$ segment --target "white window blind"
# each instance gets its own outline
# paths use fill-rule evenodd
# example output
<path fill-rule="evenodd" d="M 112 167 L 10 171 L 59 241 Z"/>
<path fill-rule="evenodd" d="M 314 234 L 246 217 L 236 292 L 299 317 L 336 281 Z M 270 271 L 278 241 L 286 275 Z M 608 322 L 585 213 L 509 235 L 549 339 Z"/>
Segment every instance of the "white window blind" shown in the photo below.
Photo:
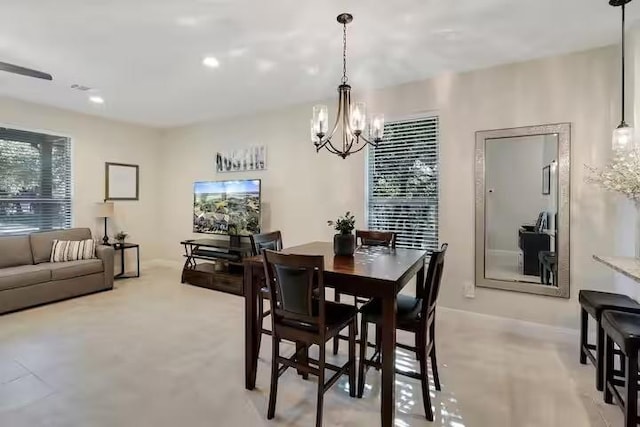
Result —
<path fill-rule="evenodd" d="M 69 138 L 0 127 L 0 234 L 24 234 L 36 231 L 71 228 L 71 207 L 72 201 L 71 178 L 71 144 Z"/>
<path fill-rule="evenodd" d="M 397 233 L 397 247 L 431 250 L 438 249 L 438 147 L 439 135 L 438 117 L 424 117 L 392 122 L 385 124 L 384 140 L 376 148 L 369 148 L 368 167 L 367 224 L 370 230 L 392 231 Z"/>

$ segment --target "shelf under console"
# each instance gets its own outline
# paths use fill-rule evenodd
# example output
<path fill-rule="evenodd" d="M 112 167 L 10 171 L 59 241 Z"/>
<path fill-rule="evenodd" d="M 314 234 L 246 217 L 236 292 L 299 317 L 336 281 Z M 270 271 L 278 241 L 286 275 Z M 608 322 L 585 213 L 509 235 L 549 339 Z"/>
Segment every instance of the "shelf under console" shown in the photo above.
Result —
<path fill-rule="evenodd" d="M 187 240 L 180 242 L 184 247 L 185 251 L 184 257 L 186 258 L 182 274 L 182 282 L 193 285 L 241 296 L 244 294 L 243 285 L 243 259 L 252 255 L 250 244 L 239 244 L 221 240 L 209 239 L 199 239 L 197 240 Z"/>

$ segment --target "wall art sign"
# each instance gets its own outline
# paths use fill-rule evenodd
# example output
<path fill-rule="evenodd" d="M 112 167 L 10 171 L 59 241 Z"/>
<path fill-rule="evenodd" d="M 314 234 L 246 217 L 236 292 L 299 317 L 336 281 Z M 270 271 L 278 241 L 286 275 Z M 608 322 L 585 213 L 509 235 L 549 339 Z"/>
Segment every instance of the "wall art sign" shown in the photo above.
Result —
<path fill-rule="evenodd" d="M 242 148 L 218 152 L 216 155 L 216 172 L 231 172 L 254 171 L 266 170 L 266 146 L 252 146 L 250 147 Z"/>

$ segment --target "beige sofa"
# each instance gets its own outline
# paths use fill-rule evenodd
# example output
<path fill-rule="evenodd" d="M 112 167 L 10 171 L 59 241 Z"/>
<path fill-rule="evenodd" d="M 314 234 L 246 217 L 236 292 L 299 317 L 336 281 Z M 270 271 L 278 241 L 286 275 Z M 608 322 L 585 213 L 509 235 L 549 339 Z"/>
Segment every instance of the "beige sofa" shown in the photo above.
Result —
<path fill-rule="evenodd" d="M 113 288 L 114 252 L 112 246 L 96 246 L 97 259 L 54 263 L 49 262 L 54 239 L 63 240 L 82 240 L 91 238 L 91 232 L 87 227 L 64 230 L 34 233 L 29 235 L 0 237 L 0 314 L 38 305 Z"/>

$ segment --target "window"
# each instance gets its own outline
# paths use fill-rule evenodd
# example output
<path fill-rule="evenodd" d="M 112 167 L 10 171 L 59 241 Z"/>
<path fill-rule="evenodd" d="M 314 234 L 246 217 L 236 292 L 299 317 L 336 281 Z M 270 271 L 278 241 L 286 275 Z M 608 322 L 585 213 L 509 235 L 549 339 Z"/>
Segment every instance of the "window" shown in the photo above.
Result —
<path fill-rule="evenodd" d="M 38 231 L 67 228 L 71 227 L 71 171 L 70 142 L 68 138 L 0 127 L 0 235 L 9 234 L 22 234 Z"/>
<path fill-rule="evenodd" d="M 430 250 L 438 249 L 438 142 L 439 138 L 438 117 L 423 117 L 385 123 L 385 138 L 376 148 L 370 148 L 368 157 L 367 224 L 369 229 L 397 232 L 397 247 Z"/>

